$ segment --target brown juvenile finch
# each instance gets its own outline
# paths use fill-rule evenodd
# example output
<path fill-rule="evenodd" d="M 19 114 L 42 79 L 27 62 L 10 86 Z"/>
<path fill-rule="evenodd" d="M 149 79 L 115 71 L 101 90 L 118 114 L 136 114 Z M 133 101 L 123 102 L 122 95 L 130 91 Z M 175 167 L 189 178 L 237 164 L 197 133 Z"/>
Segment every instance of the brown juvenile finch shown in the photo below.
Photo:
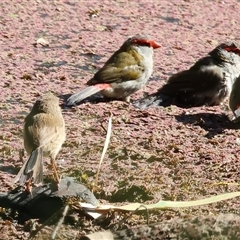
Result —
<path fill-rule="evenodd" d="M 161 46 L 150 38 L 150 37 L 143 35 L 136 35 L 126 40 L 123 44 L 109 59 L 105 64 L 94 76 L 94 77 L 87 82 L 88 87 L 79 92 L 75 93 L 71 97 L 67 99 L 66 105 L 73 105 L 98 92 L 100 92 L 104 96 L 111 99 L 119 99 L 127 101 L 130 101 L 130 95 L 142 88 L 147 82 L 151 75 L 153 70 L 153 49 L 161 47 Z"/>
<path fill-rule="evenodd" d="M 59 99 L 51 93 L 49 92 L 43 95 L 40 99 L 36 101 L 31 111 L 25 119 L 24 130 L 23 128 L 24 146 L 26 151 L 30 155 L 28 159 L 24 164 L 17 175 L 14 181 L 15 182 L 19 181 L 21 185 L 22 184 L 26 183 L 27 186 L 32 181 L 33 184 L 38 184 L 42 183 L 43 179 L 43 156 L 50 157 L 52 166 L 56 180 L 59 182 L 59 178 L 57 173 L 55 161 L 56 156 L 60 150 L 62 145 L 65 140 L 66 135 L 65 130 L 65 123 L 59 105 Z"/>

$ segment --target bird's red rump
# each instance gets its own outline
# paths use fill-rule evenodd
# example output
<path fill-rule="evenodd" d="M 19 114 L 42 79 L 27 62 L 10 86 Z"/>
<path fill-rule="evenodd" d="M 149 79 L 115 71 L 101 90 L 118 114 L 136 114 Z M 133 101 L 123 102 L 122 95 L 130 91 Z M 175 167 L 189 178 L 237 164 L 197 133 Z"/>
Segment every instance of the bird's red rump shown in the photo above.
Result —
<path fill-rule="evenodd" d="M 103 83 L 99 84 L 95 84 L 95 88 L 96 87 L 101 90 L 108 89 L 106 88 L 112 87 L 108 84 L 106 83 Z"/>
<path fill-rule="evenodd" d="M 158 43 L 153 40 L 141 39 L 133 39 L 132 42 L 133 43 L 137 45 L 144 46 L 148 46 L 154 48 L 154 49 L 157 48 L 161 47 Z"/>

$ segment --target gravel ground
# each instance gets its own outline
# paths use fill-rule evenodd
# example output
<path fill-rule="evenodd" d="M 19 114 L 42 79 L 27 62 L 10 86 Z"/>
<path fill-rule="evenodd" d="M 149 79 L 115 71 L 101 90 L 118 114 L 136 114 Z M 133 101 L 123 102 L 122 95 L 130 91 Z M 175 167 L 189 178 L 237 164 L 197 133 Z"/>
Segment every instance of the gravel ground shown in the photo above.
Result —
<path fill-rule="evenodd" d="M 141 0 L 137 1 L 117 0 L 100 1 L 62 0 L 49 1 L 45 0 L 0 0 L 0 43 L 1 47 L 0 62 L 0 122 L 1 126 L 0 139 L 0 176 L 1 180 L 0 191 L 5 192 L 17 187 L 11 182 L 28 155 L 23 155 L 23 146 L 22 133 L 24 118 L 38 96 L 47 90 L 51 90 L 57 95 L 67 95 L 83 88 L 85 84 L 130 34 L 145 33 L 150 35 L 163 47 L 156 49 L 154 57 L 155 63 L 154 72 L 147 86 L 142 90 L 133 95 L 133 99 L 138 99 L 146 93 L 155 92 L 174 73 L 186 69 L 220 43 L 227 40 L 239 41 L 240 3 L 234 0 L 224 1 L 210 0 L 196 1 L 190 0 L 173 1 Z M 124 102 L 112 101 L 95 103 L 88 102 L 71 109 L 63 109 L 67 130 L 67 139 L 57 159 L 62 176 L 75 176 L 89 187 L 94 180 L 105 139 L 108 120 L 111 113 L 113 114 L 113 125 L 110 145 L 104 160 L 99 178 L 99 185 L 95 193 L 101 202 L 121 205 L 131 202 L 153 203 L 161 200 L 192 200 L 214 195 L 238 190 L 239 171 L 240 165 L 238 156 L 240 148 L 239 129 L 228 122 L 232 117 L 227 101 L 220 106 L 184 109 L 174 106 L 166 108 L 152 108 L 145 110 L 139 110 Z M 221 213 L 239 213 L 240 205 L 239 198 L 214 204 L 177 210 L 155 211 L 149 213 L 149 221 L 152 223 L 175 217 L 204 216 Z M 28 239 L 29 233 L 24 227 L 2 210 L 0 221 L 0 239 Z M 63 227 L 65 232 L 78 236 L 104 228 L 85 218 L 77 218 L 75 225 Z M 138 214 L 127 220 L 120 228 L 146 223 L 146 215 Z M 48 41 L 41 44 L 40 37 Z M 45 170 L 46 175 L 50 175 L 51 171 Z"/>

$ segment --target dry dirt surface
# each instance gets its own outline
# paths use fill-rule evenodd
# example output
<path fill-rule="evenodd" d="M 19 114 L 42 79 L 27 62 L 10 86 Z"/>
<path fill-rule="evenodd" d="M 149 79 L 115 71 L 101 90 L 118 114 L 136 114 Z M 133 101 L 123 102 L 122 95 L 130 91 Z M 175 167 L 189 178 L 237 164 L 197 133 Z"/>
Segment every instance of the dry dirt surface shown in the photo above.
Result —
<path fill-rule="evenodd" d="M 239 40 L 240 2 L 235 0 L 172 1 L 144 0 L 133 1 L 123 0 L 104 0 L 100 1 L 62 0 L 0 0 L 0 7 L 0 85 L 1 89 L 0 100 L 0 175 L 1 181 L 0 192 L 6 192 L 16 187 L 12 181 L 28 155 L 23 155 L 23 145 L 22 134 L 24 118 L 39 95 L 48 90 L 60 96 L 71 94 L 84 87 L 86 83 L 128 36 L 139 33 L 149 34 L 163 46 L 156 50 L 154 57 L 155 63 L 154 72 L 147 86 L 132 96 L 133 100 L 143 96 L 145 92 L 151 93 L 157 90 L 172 74 L 185 69 L 214 48 L 218 44 L 227 40 Z M 113 115 L 113 123 L 111 141 L 103 162 L 95 195 L 103 203 L 111 203 L 121 205 L 133 202 L 154 203 L 160 200 L 174 200 L 182 201 L 193 200 L 238 190 L 240 164 L 239 159 L 240 141 L 238 127 L 231 125 L 229 119 L 233 118 L 226 102 L 220 106 L 183 109 L 173 106 L 166 108 L 150 108 L 146 110 L 140 110 L 127 103 L 119 101 L 93 103 L 87 102 L 73 108 L 62 109 L 67 129 L 67 138 L 57 158 L 60 174 L 64 176 L 75 176 L 81 182 L 90 187 L 95 177 L 106 135 L 106 131 L 109 115 Z M 204 206 L 181 209 L 149 212 L 149 222 L 153 223 L 177 217 L 205 216 L 223 213 L 232 213 L 239 214 L 240 204 L 239 198 Z M 7 210 L 2 209 L 0 217 L 0 239 L 28 239 L 29 233 L 26 224 L 20 224 L 15 217 L 10 216 Z M 99 224 L 86 217 L 76 214 L 72 219 L 72 224 L 65 225 L 64 231 L 76 239 L 84 234 L 105 229 L 116 220 L 113 215 L 107 224 Z M 117 229 L 122 229 L 147 223 L 146 215 L 142 212 L 127 218 Z M 46 176 L 51 175 L 51 171 L 45 170 Z M 67 235 L 60 239 L 68 239 Z"/>

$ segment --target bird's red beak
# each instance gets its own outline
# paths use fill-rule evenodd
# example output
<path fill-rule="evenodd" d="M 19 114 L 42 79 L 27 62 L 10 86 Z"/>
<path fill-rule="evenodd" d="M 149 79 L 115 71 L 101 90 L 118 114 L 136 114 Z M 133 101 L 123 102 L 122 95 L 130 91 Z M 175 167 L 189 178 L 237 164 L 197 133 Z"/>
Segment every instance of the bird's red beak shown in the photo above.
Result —
<path fill-rule="evenodd" d="M 159 48 L 162 46 L 160 45 L 156 42 L 152 40 L 149 41 L 151 47 L 154 49 Z"/>

